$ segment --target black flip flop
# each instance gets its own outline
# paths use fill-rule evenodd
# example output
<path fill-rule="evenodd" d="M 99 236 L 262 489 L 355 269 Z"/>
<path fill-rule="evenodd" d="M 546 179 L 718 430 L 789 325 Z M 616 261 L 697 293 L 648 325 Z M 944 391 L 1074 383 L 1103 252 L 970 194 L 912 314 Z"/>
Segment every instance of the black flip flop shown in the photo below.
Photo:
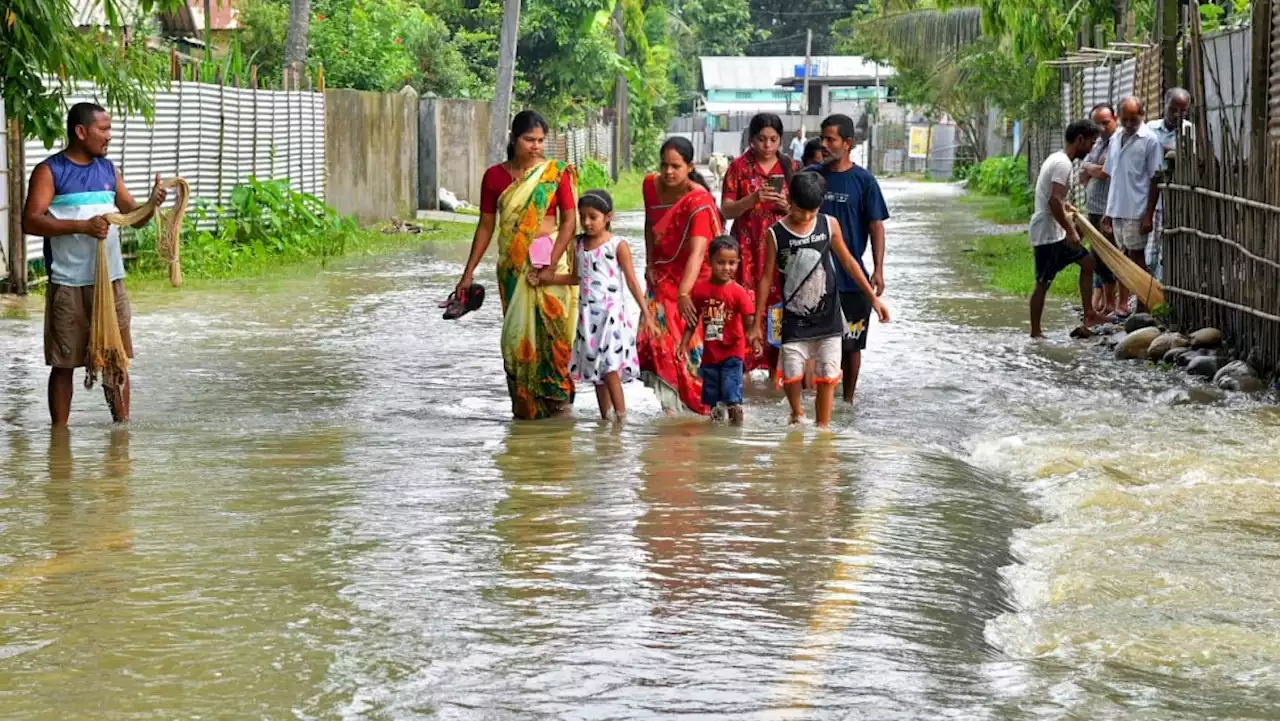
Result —
<path fill-rule="evenodd" d="M 447 320 L 457 319 L 469 312 L 477 310 L 482 306 L 485 296 L 484 287 L 478 284 L 472 284 L 467 291 L 465 299 L 458 299 L 456 292 L 451 294 L 447 300 L 439 305 L 446 309 L 442 317 Z"/>

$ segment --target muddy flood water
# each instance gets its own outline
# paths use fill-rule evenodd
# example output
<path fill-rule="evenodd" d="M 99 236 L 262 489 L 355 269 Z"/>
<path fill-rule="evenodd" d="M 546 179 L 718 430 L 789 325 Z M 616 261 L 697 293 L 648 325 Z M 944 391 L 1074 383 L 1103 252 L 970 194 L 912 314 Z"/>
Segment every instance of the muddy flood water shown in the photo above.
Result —
<path fill-rule="evenodd" d="M 741 430 L 663 417 L 653 396 L 637 383 L 626 388 L 631 415 L 620 429 L 597 423 L 593 393 L 579 393 L 574 419 L 521 425 L 510 421 L 499 351 L 497 302 L 458 322 L 442 321 L 436 305 L 460 275 L 466 244 L 429 238 L 413 253 L 349 260 L 320 273 L 213 289 L 135 293 L 134 422 L 113 429 L 100 395 L 78 387 L 69 433 L 52 434 L 47 424 L 39 299 L 0 319 L 0 719 L 1280 719 L 1280 417 L 1273 400 L 1210 396 L 1183 376 L 1109 360 L 1104 350 L 1067 340 L 1068 309 L 1051 302 L 1044 344 L 1025 339 L 1025 300 L 992 295 L 963 260 L 963 248 L 984 228 L 956 204 L 952 186 L 888 182 L 888 287 L 895 323 L 873 328 L 856 407 L 837 407 L 834 434 L 788 430 L 783 399 L 756 382 Z M 478 280 L 494 288 L 491 262 Z"/>

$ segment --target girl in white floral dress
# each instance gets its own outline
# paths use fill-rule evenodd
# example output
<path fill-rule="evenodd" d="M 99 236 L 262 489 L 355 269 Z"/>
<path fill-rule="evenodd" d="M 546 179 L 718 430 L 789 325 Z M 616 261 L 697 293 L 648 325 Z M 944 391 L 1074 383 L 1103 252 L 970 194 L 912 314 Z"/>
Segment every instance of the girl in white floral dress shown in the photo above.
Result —
<path fill-rule="evenodd" d="M 612 234 L 610 228 L 613 213 L 612 198 L 604 190 L 590 190 L 583 194 L 578 204 L 581 226 L 584 232 L 576 241 L 577 282 L 580 289 L 579 318 L 570 364 L 570 374 L 578 381 L 594 384 L 602 420 L 608 420 L 610 409 L 618 421 L 624 417 L 625 407 L 622 384 L 639 377 L 639 368 L 636 347 L 636 329 L 627 312 L 623 282 L 640 307 L 642 332 L 652 332 L 654 326 L 634 271 L 630 250 L 626 239 Z"/>

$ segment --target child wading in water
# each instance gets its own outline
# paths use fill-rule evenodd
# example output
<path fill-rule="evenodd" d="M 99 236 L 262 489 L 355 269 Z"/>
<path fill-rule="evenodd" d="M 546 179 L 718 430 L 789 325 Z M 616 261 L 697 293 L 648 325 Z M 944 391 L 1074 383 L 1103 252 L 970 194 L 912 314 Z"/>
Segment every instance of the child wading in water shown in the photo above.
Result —
<path fill-rule="evenodd" d="M 604 190 L 590 190 L 583 194 L 578 204 L 582 233 L 576 240 L 575 256 L 577 275 L 557 276 L 553 282 L 580 285 L 579 318 L 569 368 L 570 373 L 576 380 L 594 384 L 601 418 L 608 421 L 610 409 L 619 422 L 626 412 L 622 384 L 639 377 L 639 368 L 636 347 L 636 330 L 626 311 L 623 281 L 640 306 L 642 326 L 646 332 L 654 332 L 653 319 L 649 316 L 644 296 L 634 272 L 630 250 L 626 239 L 612 234 L 610 228 L 613 212 L 612 198 Z"/>
<path fill-rule="evenodd" d="M 712 410 L 712 420 L 722 420 L 726 414 L 733 424 L 740 424 L 743 418 L 742 401 L 744 363 L 747 351 L 747 334 L 753 319 L 754 305 L 749 292 L 734 280 L 740 260 L 739 247 L 736 240 L 728 236 L 719 236 L 710 243 L 708 255 L 711 267 L 711 279 L 696 284 L 691 292 L 691 299 L 698 311 L 699 323 L 703 328 L 704 344 L 699 372 L 702 383 L 701 401 Z M 688 345 L 698 326 L 690 323 L 687 327 L 677 352 L 682 363 L 686 360 Z"/>
<path fill-rule="evenodd" d="M 758 352 L 764 345 L 763 323 L 771 284 L 777 275 L 782 284 L 781 353 L 782 377 L 793 424 L 802 421 L 801 386 L 808 361 L 813 363 L 817 395 L 815 410 L 817 425 L 826 429 L 830 424 L 836 384 L 841 381 L 842 339 L 844 323 L 836 285 L 835 262 L 839 263 L 871 302 L 882 324 L 888 322 L 890 315 L 843 241 L 840 225 L 835 218 L 818 213 L 826 192 L 825 180 L 815 172 L 800 172 L 790 182 L 790 208 L 788 216 L 774 225 L 766 235 L 765 266 L 757 287 L 751 343 Z"/>

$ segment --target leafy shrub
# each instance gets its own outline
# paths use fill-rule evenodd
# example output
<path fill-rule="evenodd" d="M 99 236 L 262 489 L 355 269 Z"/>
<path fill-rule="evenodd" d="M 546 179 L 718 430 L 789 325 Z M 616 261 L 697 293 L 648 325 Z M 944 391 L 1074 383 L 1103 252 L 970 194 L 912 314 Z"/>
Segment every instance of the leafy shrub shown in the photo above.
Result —
<path fill-rule="evenodd" d="M 967 176 L 966 187 L 972 191 L 982 194 L 1008 197 L 1015 206 L 1026 209 L 1029 216 L 1034 204 L 1034 195 L 1027 178 L 1027 161 L 1024 157 L 998 156 L 988 158 L 970 169 Z"/>
<path fill-rule="evenodd" d="M 592 158 L 588 158 L 577 168 L 580 192 L 592 189 L 609 189 L 613 183 L 610 177 L 609 170 L 600 162 Z"/>
<path fill-rule="evenodd" d="M 234 188 L 231 194 L 231 207 L 224 209 L 198 198 L 183 222 L 180 254 L 184 275 L 200 278 L 215 278 L 251 274 L 270 266 L 311 258 L 328 258 L 342 254 L 356 226 L 352 219 L 342 216 L 312 195 L 293 191 L 284 180 L 262 181 L 250 178 L 247 182 Z M 137 270 L 142 274 L 167 273 L 166 263 L 156 253 L 154 223 L 136 232 Z"/>

